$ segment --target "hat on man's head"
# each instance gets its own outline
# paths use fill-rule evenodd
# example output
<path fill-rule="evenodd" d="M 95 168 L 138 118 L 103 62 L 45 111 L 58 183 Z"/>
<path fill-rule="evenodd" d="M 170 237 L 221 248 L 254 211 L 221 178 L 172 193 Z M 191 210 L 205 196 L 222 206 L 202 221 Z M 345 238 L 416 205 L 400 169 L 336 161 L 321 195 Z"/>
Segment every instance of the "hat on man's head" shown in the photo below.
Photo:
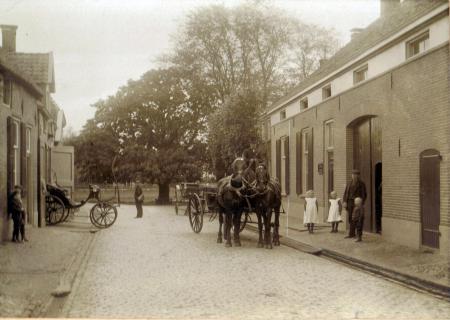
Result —
<path fill-rule="evenodd" d="M 352 174 L 358 174 L 359 175 L 360 174 L 360 170 L 357 169 L 353 169 L 352 172 Z"/>

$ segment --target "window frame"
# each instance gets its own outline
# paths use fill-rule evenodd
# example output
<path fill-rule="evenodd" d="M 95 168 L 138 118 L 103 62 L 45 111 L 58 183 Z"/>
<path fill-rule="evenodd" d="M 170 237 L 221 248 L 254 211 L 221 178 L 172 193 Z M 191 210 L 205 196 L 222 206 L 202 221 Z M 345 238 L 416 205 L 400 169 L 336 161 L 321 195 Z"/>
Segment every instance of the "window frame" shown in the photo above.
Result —
<path fill-rule="evenodd" d="M 308 97 L 303 97 L 305 98 L 300 99 L 300 111 L 301 111 L 305 110 L 309 108 L 309 104 Z"/>
<path fill-rule="evenodd" d="M 31 131 L 31 127 L 27 126 L 25 130 L 26 132 L 26 154 L 29 156 L 31 153 L 31 135 L 32 137 Z"/>
<path fill-rule="evenodd" d="M 420 33 L 409 40 L 405 42 L 405 51 L 406 59 L 409 59 L 428 50 L 429 49 L 429 45 L 430 37 L 429 30 Z M 416 53 L 412 53 L 412 46 L 416 44 L 419 44 L 419 51 Z M 424 49 L 420 51 L 420 43 L 424 41 Z"/>
<path fill-rule="evenodd" d="M 356 84 L 360 83 L 368 79 L 368 64 L 365 64 L 365 65 L 358 68 L 353 72 L 353 83 Z M 362 73 L 365 75 L 363 79 L 360 79 L 359 75 L 361 74 Z"/>
<path fill-rule="evenodd" d="M 325 100 L 331 97 L 332 95 L 331 83 L 329 84 L 325 85 L 327 86 L 322 87 L 322 100 Z"/>
<path fill-rule="evenodd" d="M 3 76 L 3 92 L 2 103 L 7 106 L 10 107 L 12 106 L 12 99 L 13 87 L 13 83 L 12 79 L 6 76 Z"/>
<path fill-rule="evenodd" d="M 12 145 L 13 151 L 14 160 L 13 161 L 13 166 L 12 170 L 13 170 L 14 185 L 19 185 L 21 181 L 20 170 L 21 165 L 20 142 L 20 122 L 13 118 L 12 120 L 12 124 L 14 127 L 14 137 L 12 137 L 13 141 Z"/>
<path fill-rule="evenodd" d="M 280 111 L 280 121 L 285 120 L 286 118 L 286 109 L 284 109 Z"/>

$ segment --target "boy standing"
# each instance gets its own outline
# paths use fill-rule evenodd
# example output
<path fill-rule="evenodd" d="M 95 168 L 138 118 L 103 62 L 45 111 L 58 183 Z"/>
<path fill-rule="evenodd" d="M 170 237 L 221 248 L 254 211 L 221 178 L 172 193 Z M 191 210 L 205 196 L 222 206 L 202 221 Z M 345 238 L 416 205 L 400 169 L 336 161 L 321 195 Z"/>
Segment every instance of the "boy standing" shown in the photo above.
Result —
<path fill-rule="evenodd" d="M 21 242 L 28 241 L 25 235 L 25 226 L 26 214 L 22 204 L 21 195 L 22 188 L 19 186 L 15 186 L 10 196 L 8 205 L 8 209 L 9 213 L 12 217 L 14 226 L 13 225 L 13 229 L 12 242 L 20 242 L 19 237 L 19 232 L 21 236 Z"/>
<path fill-rule="evenodd" d="M 353 223 L 356 228 L 357 239 L 356 242 L 361 242 L 362 240 L 362 234 L 364 223 L 364 208 L 362 204 L 363 202 L 362 198 L 358 197 L 354 199 L 354 207 L 353 211 L 352 216 Z"/>

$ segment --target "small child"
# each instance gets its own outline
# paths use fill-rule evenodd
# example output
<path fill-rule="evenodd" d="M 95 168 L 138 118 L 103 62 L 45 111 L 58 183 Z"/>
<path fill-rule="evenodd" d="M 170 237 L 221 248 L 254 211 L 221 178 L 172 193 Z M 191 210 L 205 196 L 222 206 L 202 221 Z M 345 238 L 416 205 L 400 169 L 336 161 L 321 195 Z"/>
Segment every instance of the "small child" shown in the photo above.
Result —
<path fill-rule="evenodd" d="M 356 241 L 357 242 L 361 242 L 362 240 L 362 234 L 364 222 L 364 208 L 362 204 L 362 199 L 358 197 L 354 199 L 354 207 L 352 215 L 353 228 L 356 228 L 356 232 L 358 237 Z"/>
<path fill-rule="evenodd" d="M 341 216 L 342 206 L 341 199 L 337 197 L 337 192 L 333 191 L 330 193 L 330 197 L 329 202 L 330 202 L 329 213 L 327 221 L 331 223 L 332 227 L 331 233 L 337 233 L 338 231 L 338 223 L 342 221 Z"/>
<path fill-rule="evenodd" d="M 318 204 L 317 200 L 314 196 L 314 190 L 310 190 L 306 192 L 304 207 L 304 223 L 307 227 L 310 234 L 312 234 L 314 230 L 314 224 L 319 222 L 318 221 Z"/>

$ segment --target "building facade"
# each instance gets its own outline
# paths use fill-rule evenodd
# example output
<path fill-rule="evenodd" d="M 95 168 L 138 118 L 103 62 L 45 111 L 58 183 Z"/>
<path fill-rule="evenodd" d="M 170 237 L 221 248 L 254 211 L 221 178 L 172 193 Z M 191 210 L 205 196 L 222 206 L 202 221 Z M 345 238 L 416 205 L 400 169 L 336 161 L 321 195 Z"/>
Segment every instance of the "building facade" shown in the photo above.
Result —
<path fill-rule="evenodd" d="M 59 109 L 51 98 L 51 94 L 55 92 L 53 61 L 52 53 L 21 53 L 16 51 L 16 34 L 17 26 L 1 25 L 2 37 L 2 46 L 0 50 L 0 190 L 0 220 L 1 240 L 9 239 L 10 235 L 10 223 L 7 218 L 7 197 L 14 185 L 20 185 L 24 188 L 23 199 L 28 213 L 27 222 L 35 226 L 45 226 L 45 184 L 51 181 L 51 150 L 54 145 Z"/>
<path fill-rule="evenodd" d="M 270 163 L 272 173 L 278 177 L 282 185 L 284 198 L 283 205 L 287 212 L 284 223 L 286 228 L 300 228 L 303 217 L 303 194 L 308 190 L 314 190 L 319 203 L 320 220 L 326 222 L 329 192 L 336 190 L 341 198 L 353 168 L 359 169 L 367 187 L 366 216 L 364 229 L 368 232 L 380 231 L 386 240 L 416 248 L 427 247 L 448 253 L 450 249 L 450 158 L 449 43 L 449 1 L 393 1 L 381 0 L 381 17 L 363 30 L 357 30 L 351 41 L 317 71 L 285 97 L 270 107 L 267 114 L 268 128 L 266 137 L 270 143 L 271 156 Z"/>

